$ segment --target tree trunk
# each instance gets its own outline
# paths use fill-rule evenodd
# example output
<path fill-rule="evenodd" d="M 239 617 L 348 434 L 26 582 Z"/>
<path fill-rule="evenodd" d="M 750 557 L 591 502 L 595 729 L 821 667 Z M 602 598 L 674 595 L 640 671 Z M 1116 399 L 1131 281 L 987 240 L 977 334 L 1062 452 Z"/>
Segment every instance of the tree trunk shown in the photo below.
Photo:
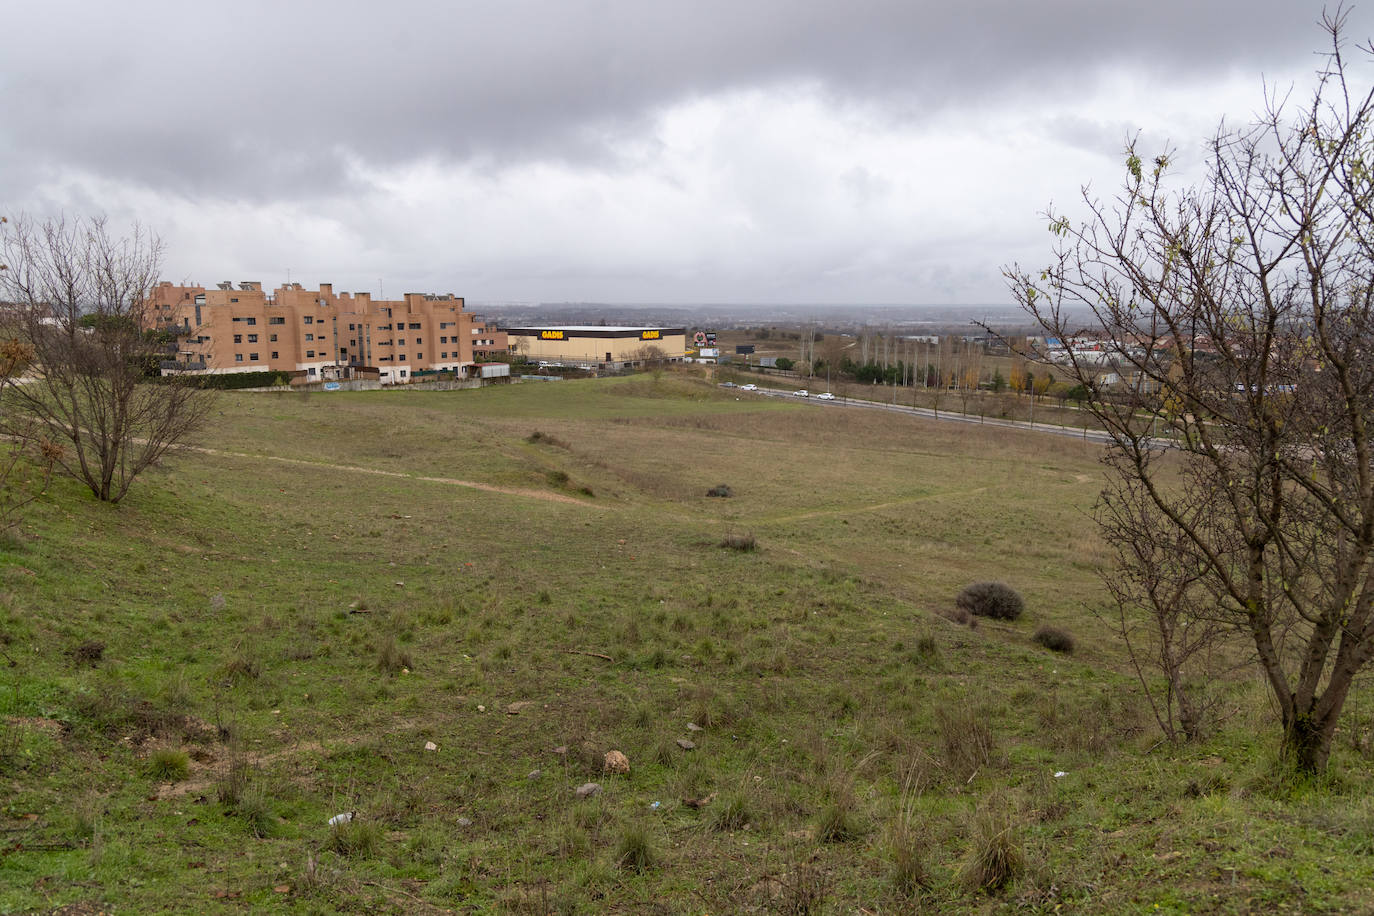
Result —
<path fill-rule="evenodd" d="M 1309 712 L 1300 712 L 1285 724 L 1282 748 L 1282 757 L 1296 772 L 1308 775 L 1322 774 L 1326 768 L 1335 731 L 1336 717 L 1332 716 L 1323 721 Z"/>

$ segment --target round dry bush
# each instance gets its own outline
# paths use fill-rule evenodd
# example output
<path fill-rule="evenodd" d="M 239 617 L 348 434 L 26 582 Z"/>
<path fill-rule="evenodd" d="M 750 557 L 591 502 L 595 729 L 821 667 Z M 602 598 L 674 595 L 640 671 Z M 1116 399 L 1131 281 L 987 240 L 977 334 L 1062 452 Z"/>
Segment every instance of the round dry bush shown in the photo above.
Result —
<path fill-rule="evenodd" d="M 978 582 L 968 586 L 956 597 L 956 606 L 976 616 L 1005 620 L 1016 620 L 1024 611 L 1024 600 L 1014 589 L 1000 582 Z"/>
<path fill-rule="evenodd" d="M 1033 641 L 1045 648 L 1055 652 L 1068 654 L 1073 652 L 1075 648 L 1075 641 L 1072 635 L 1067 631 L 1046 625 L 1041 625 L 1033 635 Z"/>

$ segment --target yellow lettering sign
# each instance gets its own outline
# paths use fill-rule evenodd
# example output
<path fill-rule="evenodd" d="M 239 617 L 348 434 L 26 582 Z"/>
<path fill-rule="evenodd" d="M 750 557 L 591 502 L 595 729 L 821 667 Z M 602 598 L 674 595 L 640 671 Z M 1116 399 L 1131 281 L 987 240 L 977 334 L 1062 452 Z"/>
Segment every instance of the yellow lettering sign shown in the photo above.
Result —
<path fill-rule="evenodd" d="M 641 340 L 655 340 L 660 339 L 660 332 L 657 330 L 646 330 L 641 333 Z"/>
<path fill-rule="evenodd" d="M 541 338 L 545 340 L 564 340 L 564 332 L 560 330 L 545 330 L 541 332 Z"/>

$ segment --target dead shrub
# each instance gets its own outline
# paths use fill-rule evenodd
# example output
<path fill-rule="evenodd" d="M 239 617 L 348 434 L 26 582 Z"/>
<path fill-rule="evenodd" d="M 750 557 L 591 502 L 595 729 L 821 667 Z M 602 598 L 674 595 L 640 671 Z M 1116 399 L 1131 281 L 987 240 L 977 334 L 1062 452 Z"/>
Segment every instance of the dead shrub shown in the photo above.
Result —
<path fill-rule="evenodd" d="M 1034 642 L 1049 650 L 1060 653 L 1069 654 L 1074 651 L 1076 644 L 1073 636 L 1065 630 L 1043 624 L 1035 632 L 1032 638 Z"/>
<path fill-rule="evenodd" d="M 721 483 L 709 489 L 706 493 L 707 497 L 720 498 L 729 498 L 733 497 L 733 492 L 731 487 L 727 484 Z"/>
<path fill-rule="evenodd" d="M 552 435 L 543 432 L 539 430 L 535 430 L 527 437 L 527 441 L 533 444 L 540 444 L 558 448 L 565 450 L 572 450 L 570 444 Z"/>
<path fill-rule="evenodd" d="M 106 646 L 104 642 L 98 641 L 86 641 L 71 649 L 69 654 L 74 664 L 86 667 L 96 667 L 102 660 Z"/>
<path fill-rule="evenodd" d="M 782 880 L 779 898 L 772 903 L 777 912 L 786 916 L 812 916 L 826 912 L 826 904 L 831 892 L 831 879 L 826 870 L 818 864 L 797 860 Z"/>
<path fill-rule="evenodd" d="M 976 616 L 1002 620 L 1014 620 L 1020 617 L 1024 611 L 1024 600 L 1015 590 L 1003 583 L 990 581 L 974 583 L 966 587 L 956 598 L 956 606 Z"/>
<path fill-rule="evenodd" d="M 961 626 L 967 626 L 971 628 L 976 628 L 976 618 L 965 609 L 957 608 L 941 608 L 936 612 L 942 617 Z"/>

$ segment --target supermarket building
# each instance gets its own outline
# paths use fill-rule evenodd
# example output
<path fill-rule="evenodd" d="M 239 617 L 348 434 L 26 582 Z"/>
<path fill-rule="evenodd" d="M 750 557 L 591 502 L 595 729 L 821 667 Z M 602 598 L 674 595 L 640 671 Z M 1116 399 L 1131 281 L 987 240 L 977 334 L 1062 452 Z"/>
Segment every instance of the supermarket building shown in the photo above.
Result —
<path fill-rule="evenodd" d="M 542 326 L 538 327 L 508 328 L 506 333 L 511 352 L 533 362 L 559 363 L 568 366 L 618 368 L 658 361 L 681 361 L 685 355 L 686 343 L 685 327 L 575 326 Z"/>

